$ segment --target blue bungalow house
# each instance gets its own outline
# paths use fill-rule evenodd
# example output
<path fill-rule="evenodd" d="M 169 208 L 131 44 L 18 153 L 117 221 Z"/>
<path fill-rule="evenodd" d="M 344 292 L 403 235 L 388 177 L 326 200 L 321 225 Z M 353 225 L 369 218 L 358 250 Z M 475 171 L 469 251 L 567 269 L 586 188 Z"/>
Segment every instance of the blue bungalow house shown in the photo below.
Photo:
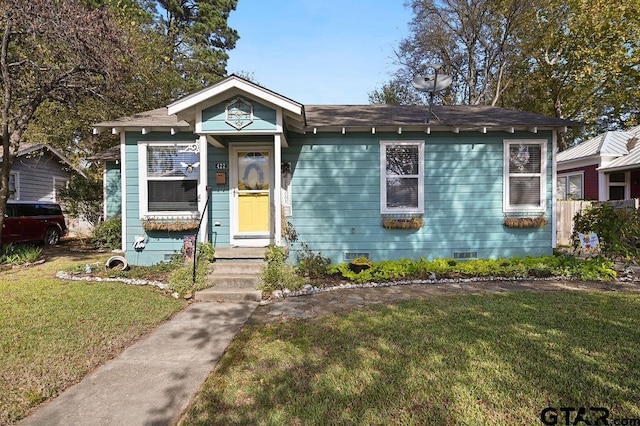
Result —
<path fill-rule="evenodd" d="M 95 131 L 109 131 L 120 136 L 120 146 L 102 156 L 105 163 L 105 215 L 121 215 L 123 223 L 122 247 L 130 264 L 149 265 L 165 260 L 183 247 L 184 235 L 194 235 L 198 221 L 203 220 L 197 241 L 211 241 L 215 247 L 257 247 L 287 243 L 282 229 L 291 223 L 303 243 L 337 263 L 363 255 L 376 260 L 407 258 L 489 258 L 551 254 L 555 243 L 555 158 L 557 133 L 580 124 L 546 116 L 487 106 L 434 106 L 431 114 L 426 106 L 358 105 L 305 105 L 234 75 L 212 86 L 174 102 L 167 107 L 95 125 Z"/>

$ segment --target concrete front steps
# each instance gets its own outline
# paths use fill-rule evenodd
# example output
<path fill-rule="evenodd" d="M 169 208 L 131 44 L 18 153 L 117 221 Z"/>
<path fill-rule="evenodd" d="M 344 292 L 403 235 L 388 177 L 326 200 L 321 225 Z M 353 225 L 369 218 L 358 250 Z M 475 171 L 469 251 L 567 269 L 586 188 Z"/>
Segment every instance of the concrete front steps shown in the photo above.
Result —
<path fill-rule="evenodd" d="M 264 261 L 264 247 L 255 248 L 225 247 L 215 247 L 215 261 L 213 265 L 213 271 L 207 278 L 211 287 L 196 292 L 195 299 L 203 301 L 226 301 L 230 302 L 257 301 L 262 300 L 262 292 L 256 289 Z"/>

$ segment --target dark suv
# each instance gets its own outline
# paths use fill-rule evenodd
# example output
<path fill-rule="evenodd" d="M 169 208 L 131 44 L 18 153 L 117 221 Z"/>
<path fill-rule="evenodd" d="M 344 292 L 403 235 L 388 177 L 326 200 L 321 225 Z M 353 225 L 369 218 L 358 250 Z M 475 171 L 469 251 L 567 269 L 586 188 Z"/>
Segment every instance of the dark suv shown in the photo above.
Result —
<path fill-rule="evenodd" d="M 12 201 L 8 201 L 7 208 L 2 229 L 1 244 L 27 242 L 42 242 L 47 245 L 55 245 L 59 243 L 61 237 L 67 234 L 67 228 L 65 218 L 58 204 L 45 202 Z"/>

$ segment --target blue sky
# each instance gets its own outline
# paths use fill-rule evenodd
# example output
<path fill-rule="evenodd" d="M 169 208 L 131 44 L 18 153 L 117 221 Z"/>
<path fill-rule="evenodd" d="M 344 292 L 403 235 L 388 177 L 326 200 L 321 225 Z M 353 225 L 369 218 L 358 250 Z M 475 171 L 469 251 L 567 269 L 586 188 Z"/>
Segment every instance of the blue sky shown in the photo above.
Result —
<path fill-rule="evenodd" d="M 235 49 L 231 50 L 227 68 L 229 73 L 239 72 L 251 74 L 256 82 L 282 95 L 304 104 L 367 104 L 369 92 L 381 87 L 388 80 L 397 67 L 394 63 L 394 52 L 402 38 L 407 37 L 411 12 L 403 6 L 404 0 L 238 0 L 237 9 L 230 14 L 229 25 L 239 32 L 240 38 Z"/>

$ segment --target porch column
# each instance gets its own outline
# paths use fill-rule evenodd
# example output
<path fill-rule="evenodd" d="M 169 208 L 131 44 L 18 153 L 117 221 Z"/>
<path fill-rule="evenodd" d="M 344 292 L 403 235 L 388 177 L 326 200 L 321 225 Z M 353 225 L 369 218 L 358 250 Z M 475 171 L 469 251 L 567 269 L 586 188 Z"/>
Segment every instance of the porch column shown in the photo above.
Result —
<path fill-rule="evenodd" d="M 280 134 L 275 134 L 274 137 L 274 192 L 274 235 L 274 245 L 280 245 L 282 238 L 282 217 L 281 194 L 281 153 L 282 143 Z"/>
<path fill-rule="evenodd" d="M 207 206 L 206 206 L 208 195 L 207 187 L 208 185 L 208 144 L 206 136 L 202 135 L 199 139 L 200 163 L 200 181 L 198 191 L 200 195 L 199 209 L 199 213 L 201 216 Z M 200 242 L 207 242 L 208 236 L 208 218 L 211 213 L 208 209 L 207 213 L 202 218 L 202 223 L 200 228 L 199 239 Z"/>

